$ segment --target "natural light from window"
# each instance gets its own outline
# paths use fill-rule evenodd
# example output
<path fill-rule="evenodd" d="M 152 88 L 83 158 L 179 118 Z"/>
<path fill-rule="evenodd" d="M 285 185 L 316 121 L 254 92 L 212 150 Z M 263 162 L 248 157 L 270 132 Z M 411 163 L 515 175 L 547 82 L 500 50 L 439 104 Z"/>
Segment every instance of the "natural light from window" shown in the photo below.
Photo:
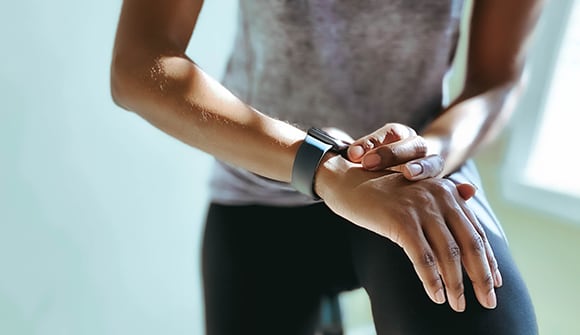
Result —
<path fill-rule="evenodd" d="M 580 197 L 580 168 L 576 165 L 579 161 L 578 138 L 580 131 L 580 1 L 577 1 L 574 5 L 554 71 L 546 98 L 544 110 L 539 121 L 538 132 L 525 172 L 525 178 L 527 183 L 576 197 Z"/>

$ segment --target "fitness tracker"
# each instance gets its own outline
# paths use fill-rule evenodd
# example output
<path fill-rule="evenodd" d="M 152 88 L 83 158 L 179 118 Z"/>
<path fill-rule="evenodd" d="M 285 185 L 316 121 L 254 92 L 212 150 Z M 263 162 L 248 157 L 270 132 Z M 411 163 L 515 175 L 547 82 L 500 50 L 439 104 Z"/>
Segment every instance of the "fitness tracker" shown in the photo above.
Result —
<path fill-rule="evenodd" d="M 295 189 L 302 193 L 311 197 L 315 200 L 320 199 L 314 190 L 314 177 L 323 156 L 328 152 L 334 152 L 346 157 L 346 152 L 350 144 L 340 139 L 333 137 L 321 129 L 313 127 L 308 130 L 307 135 L 303 142 L 298 149 L 293 165 L 291 184 Z"/>

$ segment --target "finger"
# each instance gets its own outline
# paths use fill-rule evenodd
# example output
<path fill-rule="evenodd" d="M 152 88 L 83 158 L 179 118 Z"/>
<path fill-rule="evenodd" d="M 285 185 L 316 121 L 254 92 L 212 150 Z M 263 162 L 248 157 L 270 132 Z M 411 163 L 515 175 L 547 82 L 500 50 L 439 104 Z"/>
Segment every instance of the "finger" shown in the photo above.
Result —
<path fill-rule="evenodd" d="M 362 159 L 362 158 L 367 151 L 372 149 L 375 145 L 370 142 L 365 142 L 356 144 L 355 143 L 351 144 L 347 150 L 347 155 L 349 160 L 356 163 L 360 163 Z"/>
<path fill-rule="evenodd" d="M 364 156 L 362 160 L 362 164 L 365 169 L 373 171 L 381 170 L 408 162 L 409 161 L 424 157 L 427 151 L 427 145 L 423 138 L 419 136 L 413 136 L 397 142 L 380 146 L 375 149 L 368 151 Z M 425 162 L 425 165 L 429 166 L 431 162 Z"/>
<path fill-rule="evenodd" d="M 474 185 L 467 183 L 463 183 L 461 184 L 457 184 L 456 187 L 458 192 L 462 199 L 466 201 L 468 200 L 476 194 L 477 189 Z"/>
<path fill-rule="evenodd" d="M 458 312 L 464 312 L 466 305 L 464 291 L 463 278 L 461 262 L 461 251 L 457 243 L 444 222 L 441 220 L 438 222 L 434 222 L 425 227 L 425 235 L 435 253 L 440 273 L 446 290 L 447 298 L 452 309 Z"/>
<path fill-rule="evenodd" d="M 379 146 L 396 142 L 417 135 L 413 129 L 402 124 L 396 123 L 389 123 L 372 133 L 357 140 L 352 143 L 347 152 L 348 159 L 353 162 L 360 163 L 364 155 L 368 152 Z"/>
<path fill-rule="evenodd" d="M 475 229 L 475 225 L 466 214 L 460 205 L 457 208 L 446 213 L 445 218 L 448 223 L 452 233 L 461 250 L 462 261 L 465 269 L 472 283 L 477 298 L 481 305 L 489 309 L 495 308 L 497 303 L 494 287 L 494 281 L 488 260 L 486 244 L 488 240 Z"/>
<path fill-rule="evenodd" d="M 434 177 L 435 177 L 442 173 L 444 166 L 444 162 L 440 155 L 431 155 L 429 156 L 413 160 L 405 164 L 402 170 L 403 174 L 406 179 L 413 181 Z"/>
<path fill-rule="evenodd" d="M 403 248 L 412 263 L 417 274 L 424 287 L 425 291 L 432 301 L 438 304 L 442 304 L 446 301 L 443 283 L 439 274 L 436 257 L 428 243 L 425 237 L 422 233 L 415 234 L 414 240 L 403 244 Z"/>
<path fill-rule="evenodd" d="M 498 263 L 495 257 L 493 250 L 485 232 L 479 221 L 472 210 L 465 204 L 460 204 L 463 210 L 466 215 L 474 225 L 474 229 L 481 235 L 484 242 L 485 251 L 487 258 L 489 266 L 490 272 L 492 273 L 494 281 L 494 287 L 501 287 L 503 284 L 503 280 L 501 274 L 499 270 Z"/>

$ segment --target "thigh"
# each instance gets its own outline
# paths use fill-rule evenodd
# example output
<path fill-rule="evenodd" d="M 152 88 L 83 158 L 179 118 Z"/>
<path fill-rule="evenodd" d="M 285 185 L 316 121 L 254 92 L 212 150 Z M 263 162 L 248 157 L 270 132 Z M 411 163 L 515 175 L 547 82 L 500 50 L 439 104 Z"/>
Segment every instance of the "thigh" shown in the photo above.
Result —
<path fill-rule="evenodd" d="M 320 205 L 297 208 L 289 208 L 254 206 L 222 206 L 213 204 L 209 209 L 203 241 L 202 266 L 207 334 L 211 335 L 226 334 L 313 334 L 317 319 L 321 295 L 334 285 L 327 279 L 335 277 L 350 278 L 344 267 L 337 266 L 346 260 L 349 265 L 350 255 L 344 246 L 348 246 L 346 235 L 326 218 L 325 207 Z"/>
<path fill-rule="evenodd" d="M 408 258 L 401 248 L 387 239 L 363 229 L 353 227 L 352 231 L 353 255 L 356 272 L 362 285 L 368 293 L 371 300 L 373 315 L 378 334 L 488 334 L 499 335 L 538 334 L 534 310 L 524 282 L 512 257 L 500 226 L 483 197 L 482 192 L 478 192 L 477 198 L 471 200 L 471 206 L 478 218 L 485 228 L 499 265 L 503 278 L 503 286 L 496 290 L 498 304 L 496 309 L 490 310 L 481 307 L 476 299 L 471 284 L 464 273 L 467 307 L 463 313 L 454 312 L 448 304 L 437 305 L 428 298 Z M 472 166 L 466 166 L 467 171 L 461 171 L 451 177 L 457 181 L 469 181 L 478 184 L 477 175 Z"/>

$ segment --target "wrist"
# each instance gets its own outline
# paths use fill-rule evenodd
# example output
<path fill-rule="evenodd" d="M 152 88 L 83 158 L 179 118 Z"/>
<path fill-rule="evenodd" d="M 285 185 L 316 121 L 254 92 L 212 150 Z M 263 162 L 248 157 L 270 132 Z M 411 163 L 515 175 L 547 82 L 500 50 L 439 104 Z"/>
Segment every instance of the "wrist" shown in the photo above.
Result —
<path fill-rule="evenodd" d="M 336 194 L 337 187 L 340 183 L 341 177 L 345 176 L 350 168 L 355 165 L 355 164 L 347 160 L 340 155 L 329 151 L 322 159 L 318 168 L 315 174 L 313 186 L 314 190 L 319 197 L 325 201 L 329 200 L 332 196 Z"/>
<path fill-rule="evenodd" d="M 291 183 L 296 190 L 317 200 L 321 199 L 315 189 L 315 177 L 323 161 L 329 153 L 340 154 L 345 154 L 349 144 L 340 139 L 335 138 L 321 129 L 312 127 L 308 130 L 307 135 L 297 150 L 293 165 Z"/>

